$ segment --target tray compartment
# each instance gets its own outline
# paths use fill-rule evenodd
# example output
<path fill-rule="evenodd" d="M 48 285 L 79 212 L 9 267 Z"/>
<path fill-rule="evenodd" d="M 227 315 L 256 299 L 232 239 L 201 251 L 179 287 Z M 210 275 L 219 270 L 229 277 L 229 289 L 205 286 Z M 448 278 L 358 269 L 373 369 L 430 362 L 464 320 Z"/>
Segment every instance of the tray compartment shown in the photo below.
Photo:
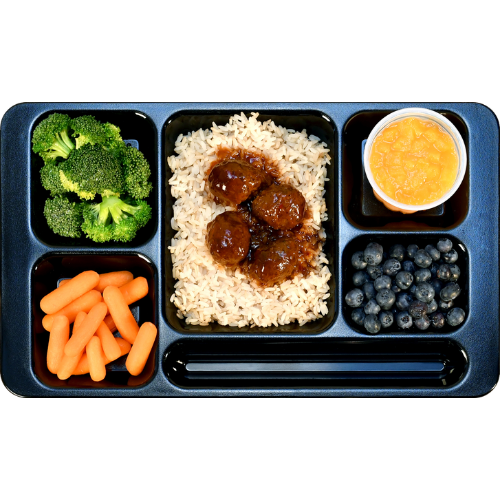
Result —
<path fill-rule="evenodd" d="M 297 341 L 281 342 L 261 340 L 227 340 L 207 341 L 185 340 L 175 343 L 166 353 L 163 359 L 163 371 L 171 382 L 185 389 L 208 388 L 247 388 L 251 389 L 292 387 L 297 389 L 320 388 L 446 388 L 454 385 L 465 375 L 468 362 L 464 351 L 451 340 L 365 340 L 359 341 L 314 339 L 316 341 Z"/>
<path fill-rule="evenodd" d="M 99 121 L 112 123 L 121 129 L 121 135 L 125 142 L 139 149 L 145 156 L 151 166 L 151 175 L 150 179 L 153 185 L 153 189 L 147 201 L 152 206 L 152 217 L 146 226 L 139 231 L 133 241 L 134 246 L 140 246 L 148 242 L 157 231 L 158 219 L 158 203 L 157 199 L 158 179 L 157 150 L 158 149 L 156 128 L 153 121 L 144 113 L 131 110 L 80 110 L 76 111 L 55 109 L 41 115 L 34 124 L 30 134 L 31 139 L 34 128 L 49 115 L 55 112 L 67 113 L 72 118 L 88 114 L 95 116 Z M 80 238 L 71 238 L 63 237 L 53 233 L 48 226 L 43 213 L 45 201 L 50 195 L 41 184 L 39 172 L 43 165 L 43 160 L 39 155 L 30 151 L 30 198 L 31 226 L 36 237 L 46 245 L 54 247 L 99 247 L 108 248 L 113 247 L 122 248 L 131 247 L 128 243 L 111 242 L 99 244 L 92 241 L 84 236 Z"/>
<path fill-rule="evenodd" d="M 300 111 L 286 110 L 272 111 L 266 110 L 259 114 L 259 121 L 273 120 L 277 125 L 300 131 L 306 129 L 308 134 L 317 136 L 328 145 L 332 159 L 327 169 L 327 175 L 330 180 L 326 184 L 326 192 L 325 197 L 329 218 L 324 224 L 326 239 L 323 249 L 330 263 L 331 278 L 330 283 L 330 297 L 327 302 L 329 313 L 321 319 L 300 326 L 296 323 L 277 327 L 247 327 L 241 328 L 224 326 L 214 323 L 207 326 L 191 325 L 176 316 L 177 308 L 169 301 L 175 290 L 175 281 L 172 274 L 172 260 L 168 247 L 175 233 L 170 222 L 173 216 L 173 206 L 176 200 L 171 194 L 168 182 L 171 176 L 170 169 L 166 166 L 164 213 L 165 231 L 163 237 L 165 252 L 163 257 L 165 282 L 165 294 L 164 313 L 167 321 L 174 330 L 182 334 L 201 333 L 265 333 L 316 334 L 326 330 L 332 325 L 337 315 L 336 269 L 338 241 L 338 231 L 336 227 L 337 215 L 335 190 L 337 185 L 337 132 L 331 120 L 323 113 L 311 111 Z M 214 122 L 219 125 L 225 125 L 231 116 L 242 111 L 238 110 L 233 112 L 215 112 L 189 111 L 177 113 L 168 120 L 163 130 L 164 144 L 163 158 L 167 166 L 167 158 L 174 154 L 175 142 L 179 135 L 200 129 L 210 129 Z M 243 110 L 248 117 L 252 110 Z"/>
<path fill-rule="evenodd" d="M 84 387 L 91 388 L 98 387 L 123 388 L 145 384 L 153 378 L 156 370 L 156 360 L 158 345 L 158 336 L 143 372 L 135 377 L 130 375 L 126 369 L 125 362 L 126 357 L 120 358 L 107 366 L 107 376 L 102 382 L 93 382 L 89 375 L 73 376 L 65 381 L 59 380 L 56 375 L 49 372 L 46 365 L 46 356 L 49 334 L 42 326 L 42 319 L 44 315 L 39 306 L 41 298 L 47 293 L 56 288 L 60 278 L 70 278 L 86 270 L 94 270 L 99 273 L 123 270 L 129 270 L 136 277 L 143 276 L 148 280 L 149 292 L 147 296 L 131 306 L 131 310 L 139 324 L 149 321 L 157 324 L 157 307 L 156 303 L 157 287 L 157 273 L 153 264 L 144 256 L 137 254 L 122 255 L 110 254 L 66 254 L 51 254 L 44 257 L 36 263 L 32 271 L 32 287 L 33 335 L 32 340 L 33 370 L 37 378 L 43 383 L 51 387 L 68 388 Z"/>
<path fill-rule="evenodd" d="M 458 298 L 454 300 L 454 307 L 460 307 L 465 311 L 466 317 L 465 321 L 457 327 L 451 327 L 447 324 L 439 330 L 433 330 L 431 326 L 427 331 L 420 331 L 413 327 L 406 333 L 398 328 L 395 321 L 391 327 L 381 330 L 378 335 L 389 334 L 393 333 L 406 335 L 410 333 L 425 335 L 434 334 L 445 334 L 455 332 L 465 324 L 469 315 L 469 254 L 465 246 L 455 237 L 449 234 L 432 234 L 428 233 L 408 234 L 385 234 L 375 233 L 377 234 L 362 235 L 349 242 L 344 249 L 342 257 L 342 274 L 341 309 L 345 320 L 352 329 L 360 333 L 370 335 L 366 330 L 355 323 L 351 318 L 351 313 L 353 309 L 346 304 L 344 298 L 347 293 L 355 287 L 352 283 L 352 276 L 356 271 L 351 264 L 352 254 L 357 251 L 363 251 L 369 242 L 376 242 L 382 245 L 386 253 L 392 245 L 399 243 L 406 247 L 413 243 L 422 248 L 429 244 L 435 246 L 441 237 L 445 237 L 453 241 L 453 248 L 458 252 L 459 256 L 457 263 L 460 269 L 461 273 L 457 282 L 461 288 L 461 292 Z"/>
<path fill-rule="evenodd" d="M 376 199 L 363 168 L 362 145 L 378 122 L 394 110 L 389 111 L 366 111 L 358 113 L 349 119 L 344 128 L 343 136 L 342 195 L 343 199 L 342 204 L 345 215 L 351 223 L 360 229 L 392 229 L 404 231 L 425 231 L 450 229 L 460 224 L 465 218 L 469 209 L 469 169 L 468 167 L 463 182 L 457 191 L 447 202 L 432 209 L 411 214 L 404 214 L 388 210 L 383 204 Z M 469 155 L 469 138 L 467 126 L 459 116 L 450 112 L 441 113 L 452 122 L 460 133 L 464 140 L 468 157 Z"/>

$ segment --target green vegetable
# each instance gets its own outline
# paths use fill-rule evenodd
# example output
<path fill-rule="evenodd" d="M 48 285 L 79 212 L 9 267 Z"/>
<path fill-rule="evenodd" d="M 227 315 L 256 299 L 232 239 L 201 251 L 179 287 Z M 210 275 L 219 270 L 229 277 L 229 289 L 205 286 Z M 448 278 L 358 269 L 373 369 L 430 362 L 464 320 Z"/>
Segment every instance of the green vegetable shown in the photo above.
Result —
<path fill-rule="evenodd" d="M 82 235 L 81 228 L 83 220 L 81 203 L 72 202 L 65 196 L 57 196 L 54 198 L 48 198 L 45 203 L 44 212 L 45 217 L 50 228 L 55 233 L 67 237 L 77 238 Z"/>
<path fill-rule="evenodd" d="M 75 137 L 76 147 L 78 149 L 87 144 L 93 145 L 98 144 L 104 145 L 108 139 L 107 130 L 100 122 L 90 115 L 86 115 L 75 118 L 71 122 L 71 127 L 73 130 L 73 137 Z"/>
<path fill-rule="evenodd" d="M 46 190 L 50 191 L 51 196 L 56 196 L 68 192 L 62 184 L 60 176 L 60 169 L 57 163 L 53 160 L 45 163 L 45 164 L 40 171 L 42 185 Z"/>
<path fill-rule="evenodd" d="M 149 165 L 143 154 L 139 151 L 131 146 L 124 147 L 122 154 L 122 162 L 124 166 L 125 185 L 128 193 L 134 198 L 139 199 L 143 199 L 148 197 L 152 188 L 152 184 L 148 181 L 151 174 Z"/>
<path fill-rule="evenodd" d="M 75 146 L 69 135 L 70 131 L 70 125 L 71 121 L 70 117 L 64 114 L 55 113 L 50 115 L 40 123 L 35 129 L 33 133 L 32 144 L 32 148 L 35 153 L 39 153 L 45 161 L 52 161 L 59 158 L 66 159 Z"/>

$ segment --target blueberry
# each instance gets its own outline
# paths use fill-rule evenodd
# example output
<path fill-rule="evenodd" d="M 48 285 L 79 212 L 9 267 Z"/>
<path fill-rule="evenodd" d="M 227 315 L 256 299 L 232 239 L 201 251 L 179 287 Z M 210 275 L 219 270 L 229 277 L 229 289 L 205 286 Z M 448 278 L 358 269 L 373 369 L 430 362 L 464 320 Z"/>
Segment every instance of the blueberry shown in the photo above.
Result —
<path fill-rule="evenodd" d="M 369 275 L 364 271 L 360 270 L 360 271 L 355 272 L 352 278 L 353 285 L 356 287 L 360 287 L 370 279 Z"/>
<path fill-rule="evenodd" d="M 422 316 L 427 314 L 428 310 L 428 308 L 427 304 L 421 301 L 417 300 L 411 303 L 408 309 L 409 314 L 415 319 L 421 318 Z"/>
<path fill-rule="evenodd" d="M 406 253 L 406 250 L 404 246 L 400 244 L 395 244 L 397 245 L 392 246 L 389 251 L 389 257 L 396 259 L 399 261 L 403 261 L 404 258 Z"/>
<path fill-rule="evenodd" d="M 380 291 L 384 289 L 390 289 L 392 284 L 392 280 L 389 276 L 383 275 L 375 280 L 374 285 L 375 290 Z"/>
<path fill-rule="evenodd" d="M 411 328 L 412 324 L 412 318 L 410 314 L 405 311 L 401 311 L 396 314 L 396 322 L 399 328 L 406 329 Z"/>
<path fill-rule="evenodd" d="M 428 305 L 427 303 L 428 308 L 427 313 L 430 314 L 436 312 L 438 308 L 438 304 L 434 298 Z"/>
<path fill-rule="evenodd" d="M 454 305 L 454 301 L 452 300 L 450 301 L 446 301 L 440 300 L 438 305 L 440 310 L 444 312 L 449 311 Z"/>
<path fill-rule="evenodd" d="M 379 313 L 381 309 L 380 305 L 373 299 L 370 299 L 364 308 L 364 311 L 366 315 L 375 315 Z"/>
<path fill-rule="evenodd" d="M 366 268 L 367 264 L 364 259 L 364 253 L 361 251 L 357 251 L 352 255 L 351 262 L 352 266 L 356 269 L 361 270 Z"/>
<path fill-rule="evenodd" d="M 452 282 L 443 288 L 440 293 L 440 298 L 444 301 L 449 301 L 453 300 L 459 296 L 461 292 L 461 290 L 460 286 L 456 283 Z"/>
<path fill-rule="evenodd" d="M 458 252 L 457 254 L 456 250 L 452 249 L 452 250 L 448 252 L 443 255 L 443 260 L 448 264 L 454 264 L 458 259 Z"/>
<path fill-rule="evenodd" d="M 431 245 L 427 245 L 425 248 L 425 250 L 431 257 L 433 261 L 437 261 L 439 260 L 441 256 L 440 253 L 435 247 Z"/>
<path fill-rule="evenodd" d="M 407 248 L 407 252 L 408 256 L 410 259 L 414 259 L 416 254 L 419 249 L 419 247 L 418 246 L 414 244 L 410 244 Z"/>
<path fill-rule="evenodd" d="M 425 268 L 420 268 L 422 269 L 418 269 L 415 273 L 415 280 L 417 284 L 429 281 L 431 277 L 431 272 L 429 269 Z"/>
<path fill-rule="evenodd" d="M 386 328 L 390 327 L 393 323 L 394 320 L 393 313 L 389 311 L 381 311 L 378 316 L 378 318 L 381 324 L 382 328 Z"/>
<path fill-rule="evenodd" d="M 458 280 L 460 276 L 460 269 L 458 265 L 454 264 L 453 264 L 449 266 L 450 270 L 450 276 L 449 281 L 453 281 L 454 282 L 458 281 Z"/>
<path fill-rule="evenodd" d="M 400 288 L 404 290 L 408 289 L 412 284 L 413 282 L 413 276 L 410 272 L 406 271 L 401 271 L 396 275 L 395 280 L 395 284 Z"/>
<path fill-rule="evenodd" d="M 347 293 L 345 297 L 345 300 L 348 306 L 355 308 L 360 306 L 363 302 L 364 296 L 362 291 L 356 288 Z"/>
<path fill-rule="evenodd" d="M 408 292 L 412 294 L 413 297 L 416 291 L 416 284 L 413 284 L 408 290 Z"/>
<path fill-rule="evenodd" d="M 421 249 L 416 252 L 415 256 L 414 261 L 417 266 L 422 268 L 426 268 L 430 266 L 432 262 L 432 258 L 431 257 L 426 251 Z"/>
<path fill-rule="evenodd" d="M 438 269 L 437 272 L 437 278 L 442 280 L 443 281 L 449 281 L 451 274 L 450 266 L 447 264 L 441 264 Z"/>
<path fill-rule="evenodd" d="M 364 259 L 367 264 L 372 266 L 380 264 L 382 262 L 383 252 L 383 247 L 377 243 L 373 242 L 369 243 L 364 251 Z"/>
<path fill-rule="evenodd" d="M 392 291 L 396 294 L 400 292 L 401 292 L 401 288 L 396 285 L 393 285 L 391 288 Z"/>
<path fill-rule="evenodd" d="M 421 301 L 426 303 L 430 303 L 434 299 L 435 293 L 434 288 L 428 283 L 424 282 L 417 285 L 414 295 L 417 299 Z"/>
<path fill-rule="evenodd" d="M 397 275 L 396 274 L 401 270 L 401 263 L 396 259 L 391 258 L 385 261 L 382 267 L 383 273 L 387 275 L 392 277 Z"/>
<path fill-rule="evenodd" d="M 432 278 L 436 278 L 437 277 L 437 273 L 440 264 L 433 262 L 429 268 L 428 269 L 430 270 Z"/>
<path fill-rule="evenodd" d="M 408 260 L 403 262 L 402 267 L 403 270 L 408 272 L 413 273 L 416 271 L 416 267 L 414 263 L 413 262 Z"/>
<path fill-rule="evenodd" d="M 451 251 L 453 244 L 450 240 L 446 238 L 443 238 L 438 241 L 437 245 L 437 249 L 442 253 L 447 253 Z"/>
<path fill-rule="evenodd" d="M 396 300 L 396 296 L 392 290 L 385 289 L 378 292 L 376 297 L 376 301 L 381 308 L 385 310 L 389 310 L 394 304 Z"/>
<path fill-rule="evenodd" d="M 459 325 L 464 321 L 465 317 L 465 313 L 463 309 L 459 308 L 452 308 L 448 313 L 446 317 L 446 321 L 450 326 L 454 327 Z"/>
<path fill-rule="evenodd" d="M 408 309 L 410 305 L 413 300 L 413 296 L 411 294 L 404 292 L 402 292 L 397 295 L 395 305 L 396 303 L 396 306 L 399 310 L 404 311 Z"/>
<path fill-rule="evenodd" d="M 381 328 L 381 324 L 376 315 L 372 314 L 370 314 L 365 317 L 364 324 L 364 326 L 368 333 L 375 334 L 379 332 Z"/>
<path fill-rule="evenodd" d="M 430 326 L 431 322 L 427 315 L 424 315 L 417 319 L 416 319 L 414 323 L 416 327 L 420 330 L 427 330 Z"/>
<path fill-rule="evenodd" d="M 352 311 L 351 316 L 352 320 L 357 324 L 360 326 L 363 326 L 365 317 L 366 316 L 364 311 L 363 308 L 357 308 Z"/>
<path fill-rule="evenodd" d="M 433 288 L 434 288 L 436 297 L 437 296 L 439 296 L 439 294 L 444 285 L 443 282 L 436 278 L 432 280 L 431 279 L 430 283 Z"/>
<path fill-rule="evenodd" d="M 372 280 L 375 280 L 383 274 L 382 269 L 382 267 L 377 265 L 368 265 L 366 269 L 366 271 Z"/>
<path fill-rule="evenodd" d="M 367 300 L 369 300 L 373 298 L 375 298 L 377 292 L 374 287 L 374 283 L 370 281 L 363 284 L 362 289 L 365 296 Z"/>
<path fill-rule="evenodd" d="M 445 324 L 445 317 L 443 313 L 439 311 L 435 312 L 436 313 L 431 314 L 429 318 L 433 327 L 438 329 L 442 328 Z"/>

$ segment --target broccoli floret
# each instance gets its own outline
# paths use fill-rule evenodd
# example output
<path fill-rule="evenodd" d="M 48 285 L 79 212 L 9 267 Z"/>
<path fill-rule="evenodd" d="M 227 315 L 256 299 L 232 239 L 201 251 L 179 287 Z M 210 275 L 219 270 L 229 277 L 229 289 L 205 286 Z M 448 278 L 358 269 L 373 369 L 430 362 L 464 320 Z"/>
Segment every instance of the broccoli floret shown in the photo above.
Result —
<path fill-rule="evenodd" d="M 103 125 L 106 135 L 106 139 L 104 145 L 105 149 L 113 154 L 121 161 L 121 158 L 123 150 L 126 146 L 120 134 L 120 128 L 108 122 Z"/>
<path fill-rule="evenodd" d="M 105 150 L 99 145 L 86 144 L 80 148 L 73 150 L 67 160 L 59 165 L 60 169 L 60 177 L 63 187 L 68 191 L 75 192 L 81 199 L 92 200 L 97 193 L 105 196 L 109 196 L 115 194 L 120 194 L 124 192 L 124 178 L 122 168 L 117 159 L 109 152 Z"/>
<path fill-rule="evenodd" d="M 48 225 L 53 232 L 62 236 L 74 238 L 82 236 L 81 227 L 83 220 L 81 203 L 72 202 L 65 196 L 57 196 L 54 198 L 48 198 L 45 203 L 44 212 Z"/>
<path fill-rule="evenodd" d="M 135 236 L 138 230 L 144 226 L 151 218 L 151 208 L 145 201 L 136 201 L 129 199 L 121 199 L 117 196 L 104 197 L 102 202 L 98 204 L 85 204 L 83 211 L 83 218 L 82 231 L 92 240 L 100 243 L 112 240 L 123 242 L 131 241 Z"/>
<path fill-rule="evenodd" d="M 64 114 L 53 113 L 41 122 L 35 129 L 33 133 L 32 144 L 33 152 L 38 153 L 46 162 L 60 158 L 66 159 L 75 146 L 69 135 L 70 125 L 71 121 L 70 117 Z"/>
<path fill-rule="evenodd" d="M 87 143 L 94 145 L 99 144 L 104 145 L 108 139 L 108 133 L 106 127 L 93 116 L 89 115 L 85 115 L 76 118 L 71 121 L 71 127 L 73 130 L 73 137 L 75 137 L 76 145 L 77 150 Z"/>
<path fill-rule="evenodd" d="M 137 199 L 143 199 L 148 197 L 152 188 L 152 184 L 148 181 L 151 174 L 150 166 L 142 153 L 135 148 L 127 145 L 123 150 L 122 155 L 122 162 L 124 166 L 125 187 L 128 194 Z"/>
<path fill-rule="evenodd" d="M 46 190 L 50 191 L 51 196 L 55 196 L 66 193 L 67 191 L 62 184 L 60 177 L 60 168 L 58 164 L 53 160 L 45 163 L 45 165 L 41 168 L 40 173 L 41 181 L 42 185 Z"/>

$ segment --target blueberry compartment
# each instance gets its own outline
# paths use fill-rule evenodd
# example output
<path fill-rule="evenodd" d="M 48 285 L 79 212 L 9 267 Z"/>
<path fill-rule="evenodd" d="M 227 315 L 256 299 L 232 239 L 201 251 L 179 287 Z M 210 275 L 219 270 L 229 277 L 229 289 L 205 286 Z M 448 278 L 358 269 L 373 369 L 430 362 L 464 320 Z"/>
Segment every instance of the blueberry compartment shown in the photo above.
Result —
<path fill-rule="evenodd" d="M 42 297 L 57 287 L 59 281 L 64 278 L 71 278 L 86 270 L 93 270 L 99 273 L 126 270 L 131 271 L 135 278 L 141 276 L 147 279 L 149 287 L 148 295 L 131 306 L 131 310 L 139 324 L 149 321 L 157 324 L 157 313 L 156 305 L 157 275 L 154 265 L 142 255 L 134 254 L 111 255 L 93 254 L 51 254 L 39 260 L 34 266 L 32 272 L 32 323 L 33 327 L 32 338 L 33 370 L 37 378 L 44 384 L 51 387 L 66 388 L 124 388 L 144 385 L 153 378 L 156 370 L 156 363 L 158 344 L 158 337 L 156 340 L 143 372 L 137 376 L 131 376 L 126 369 L 125 364 L 126 355 L 107 365 L 107 376 L 102 382 L 93 382 L 89 375 L 73 376 L 67 380 L 61 381 L 47 369 L 46 356 L 49 337 L 49 332 L 45 331 L 42 325 L 42 321 L 44 314 L 38 306 Z M 118 332 L 113 335 L 118 336 Z"/>
<path fill-rule="evenodd" d="M 464 179 L 456 193 L 443 204 L 429 210 L 407 214 L 391 211 L 375 198 L 372 188 L 365 174 L 363 166 L 363 143 L 377 123 L 394 110 L 386 111 L 378 111 L 374 110 L 357 113 L 349 119 L 344 128 L 342 154 L 343 161 L 342 170 L 342 203 L 344 214 L 351 223 L 360 229 L 369 229 L 408 231 L 426 231 L 450 229 L 459 225 L 466 218 L 469 208 L 469 195 L 470 185 L 468 164 Z M 441 113 L 452 122 L 459 132 L 464 140 L 469 162 L 469 134 L 468 129 L 463 120 L 456 114 L 445 111 Z"/>
<path fill-rule="evenodd" d="M 167 157 L 174 155 L 175 142 L 180 134 L 186 134 L 201 128 L 210 129 L 213 123 L 225 125 L 234 112 L 228 113 L 180 112 L 169 118 L 164 128 L 164 147 L 163 156 L 166 168 L 164 215 L 165 225 L 162 237 L 164 242 L 165 310 L 165 315 L 168 322 L 175 331 L 185 334 L 202 333 L 218 333 L 241 334 L 248 333 L 315 334 L 325 331 L 336 319 L 336 269 L 338 241 L 338 231 L 334 224 L 337 219 L 336 199 L 337 173 L 337 132 L 330 119 L 322 113 L 289 110 L 267 111 L 259 113 L 259 121 L 273 120 L 275 124 L 298 131 L 306 129 L 308 134 L 319 137 L 330 148 L 331 165 L 327 166 L 327 177 L 325 198 L 327 208 L 328 220 L 322 224 L 326 233 L 326 240 L 323 245 L 323 249 L 330 263 L 330 271 L 332 275 L 330 282 L 330 296 L 327 301 L 328 314 L 317 320 L 301 326 L 296 322 L 284 326 L 274 327 L 245 327 L 241 328 L 225 326 L 214 323 L 207 326 L 190 325 L 176 315 L 177 309 L 170 299 L 175 290 L 175 281 L 172 274 L 172 260 L 168 247 L 175 234 L 170 222 L 173 216 L 173 207 L 175 200 L 171 193 L 168 183 L 171 173 L 167 163 Z M 248 117 L 252 111 L 242 110 Z"/>
<path fill-rule="evenodd" d="M 457 282 L 461 289 L 461 293 L 454 301 L 454 307 L 460 307 L 465 311 L 466 317 L 464 322 L 457 327 L 452 327 L 447 324 L 441 329 L 433 329 L 432 325 L 428 330 L 420 331 L 414 326 L 404 331 L 396 326 L 396 321 L 387 329 L 382 328 L 377 335 L 392 334 L 402 335 L 415 334 L 421 335 L 454 333 L 465 324 L 469 315 L 470 292 L 469 285 L 469 253 L 463 243 L 455 237 L 448 234 L 439 234 L 421 233 L 403 234 L 377 233 L 358 237 L 348 243 L 343 251 L 342 260 L 342 283 L 341 298 L 342 304 L 341 309 L 345 320 L 354 331 L 371 336 L 363 327 L 356 324 L 351 317 L 353 309 L 346 304 L 345 295 L 355 287 L 352 282 L 352 276 L 357 270 L 352 267 L 351 262 L 352 254 L 357 251 L 363 251 L 370 242 L 377 242 L 383 246 L 384 252 L 388 252 L 391 246 L 400 243 L 406 248 L 412 243 L 417 244 L 422 250 L 427 245 L 436 245 L 440 238 L 446 237 L 452 241 L 453 247 L 458 253 L 459 257 L 456 263 L 460 269 L 461 273 Z"/>
<path fill-rule="evenodd" d="M 158 223 L 158 214 L 157 191 L 158 187 L 157 142 L 156 128 L 152 120 L 147 115 L 131 110 L 80 110 L 76 111 L 63 109 L 63 110 L 54 109 L 41 115 L 35 122 L 30 134 L 30 139 L 33 131 L 41 121 L 54 112 L 59 112 L 67 114 L 73 118 L 84 115 L 89 114 L 102 122 L 110 122 L 120 128 L 122 137 L 126 143 L 140 150 L 148 161 L 151 168 L 151 175 L 150 180 L 153 185 L 153 189 L 146 201 L 152 206 L 152 217 L 145 227 L 139 230 L 133 241 L 133 246 L 139 246 L 148 242 L 156 232 Z M 76 247 L 125 248 L 131 244 L 117 242 L 97 243 L 83 236 L 79 238 L 70 238 L 57 235 L 49 228 L 43 213 L 45 202 L 51 194 L 42 187 L 39 172 L 43 165 L 43 159 L 37 154 L 30 152 L 30 196 L 31 200 L 30 213 L 32 229 L 35 235 L 43 244 L 53 247 Z"/>

